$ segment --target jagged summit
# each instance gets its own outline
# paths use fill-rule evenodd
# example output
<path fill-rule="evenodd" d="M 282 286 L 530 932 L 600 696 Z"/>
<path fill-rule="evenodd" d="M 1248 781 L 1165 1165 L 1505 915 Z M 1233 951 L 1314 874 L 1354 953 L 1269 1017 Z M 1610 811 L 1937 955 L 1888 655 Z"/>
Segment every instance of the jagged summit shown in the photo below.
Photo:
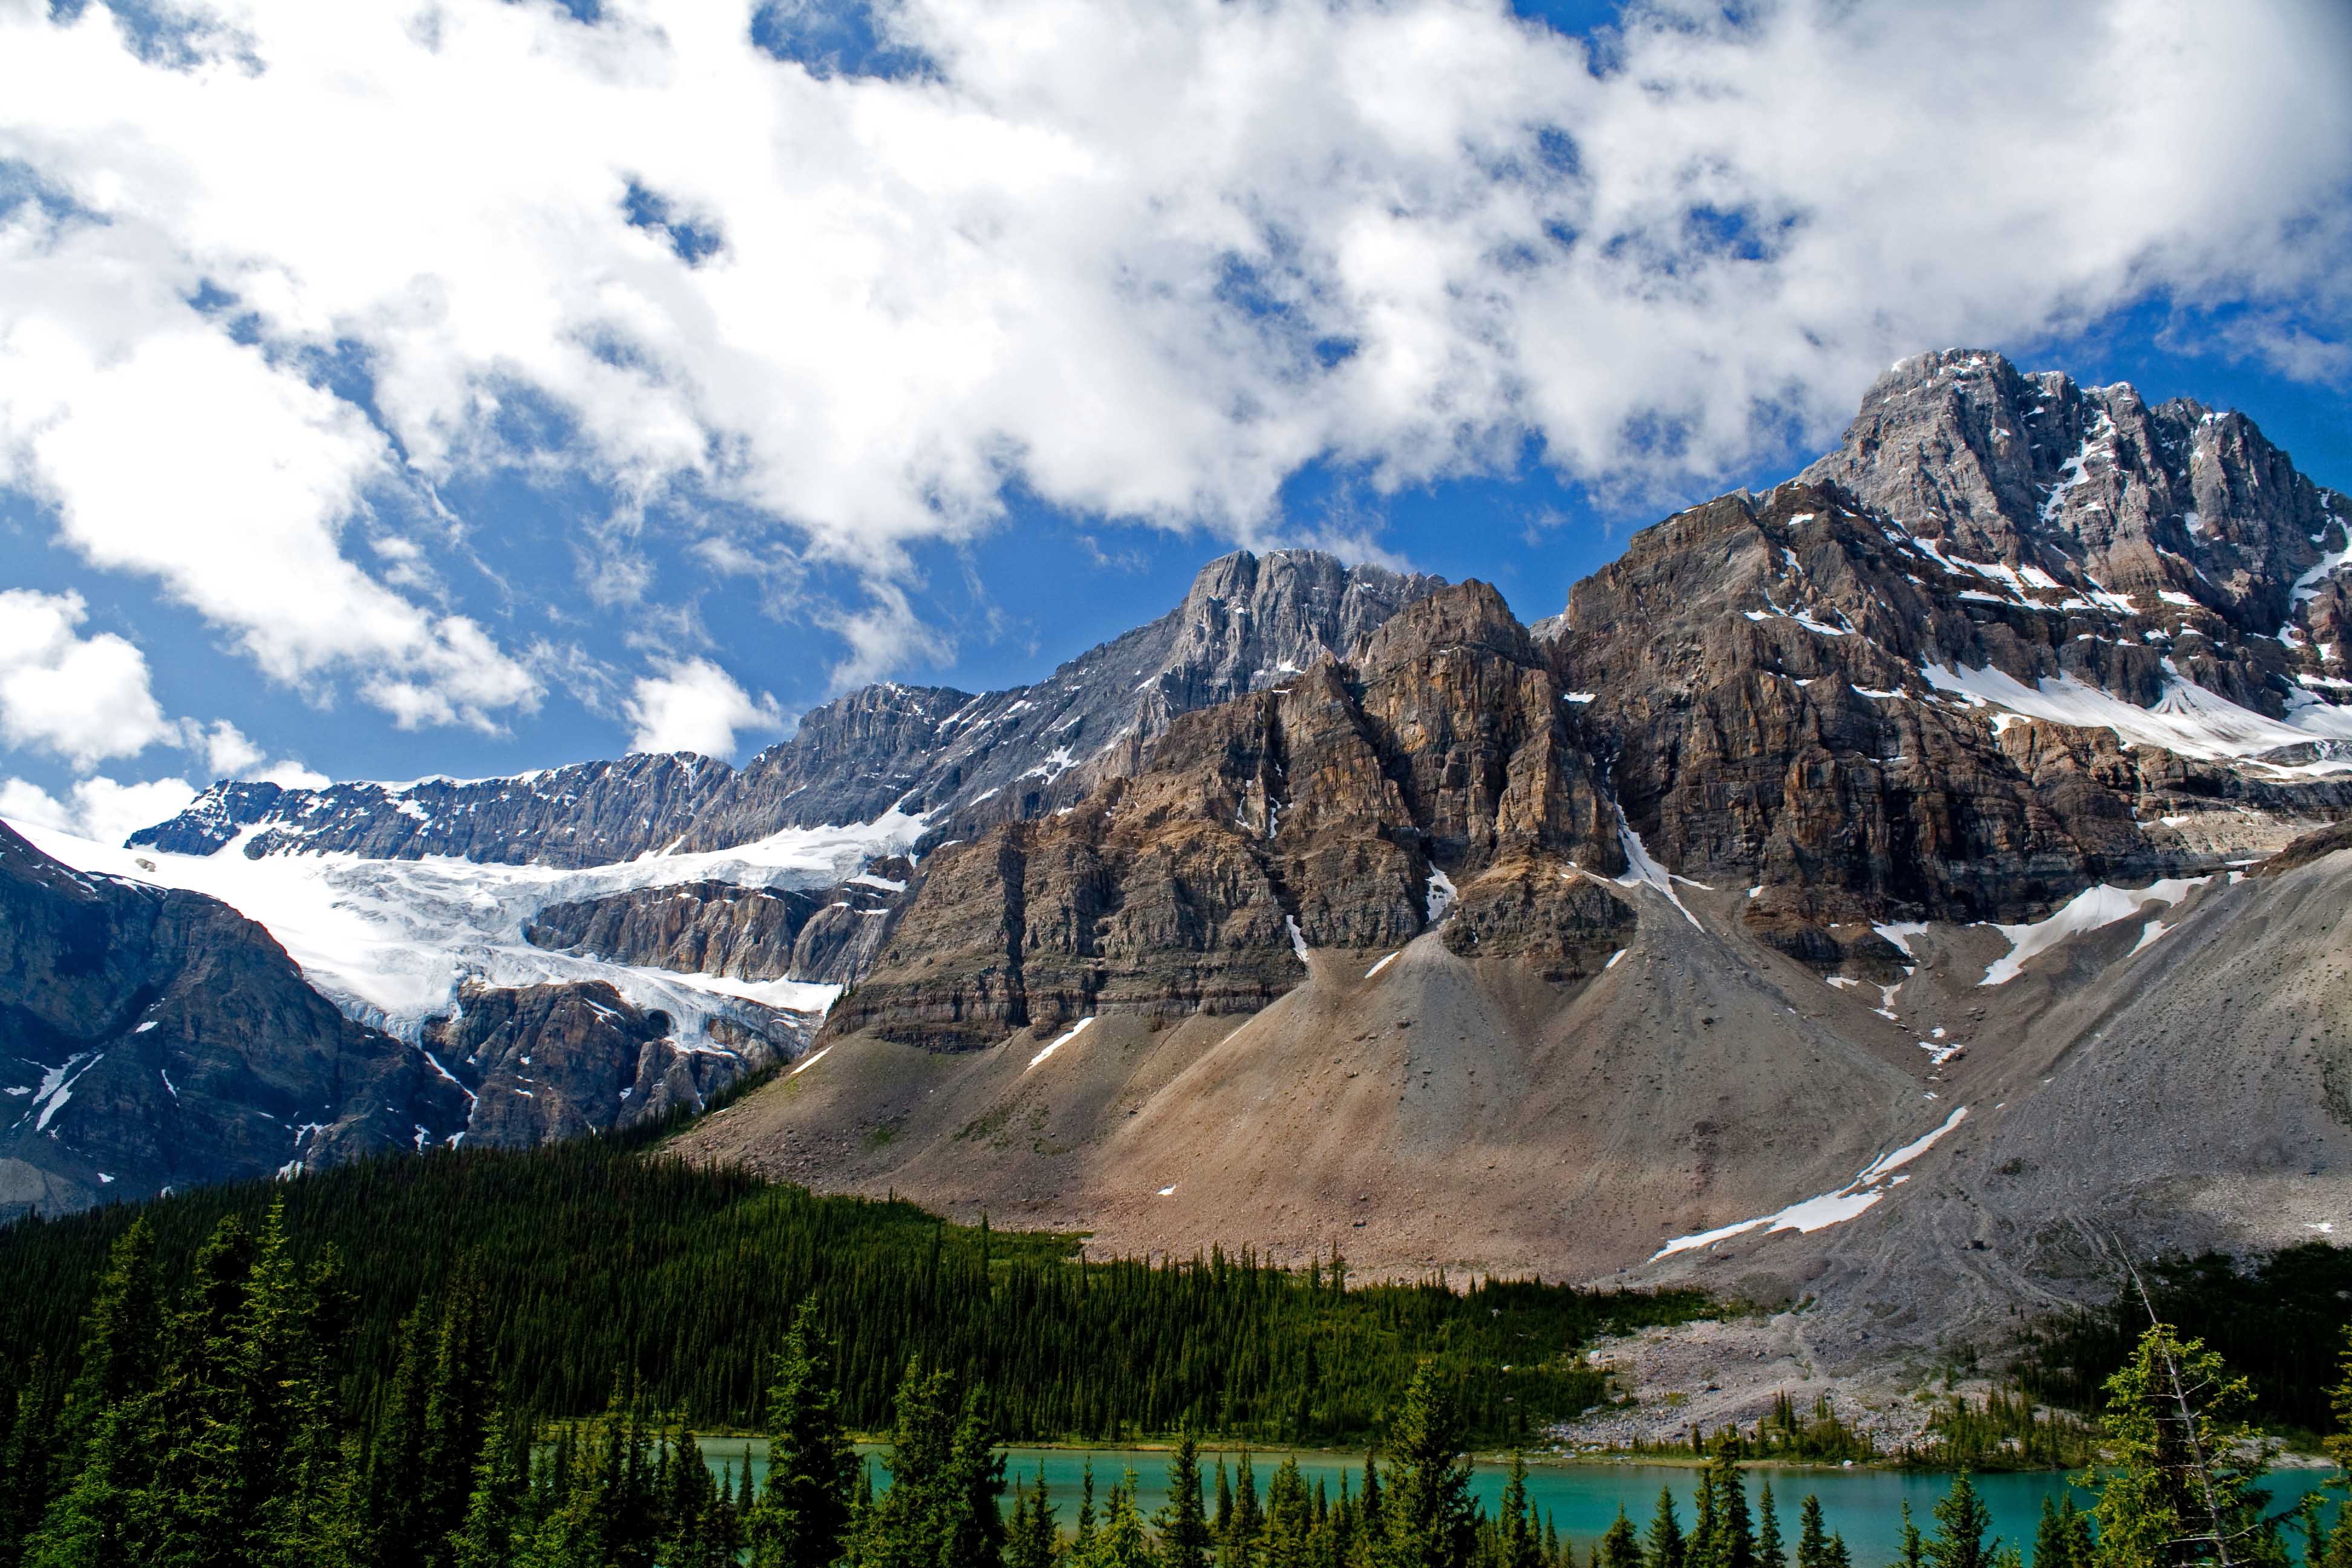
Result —
<path fill-rule="evenodd" d="M 489 780 L 340 784 L 313 791 L 224 780 L 175 819 L 133 835 L 132 844 L 187 854 L 212 854 L 247 829 L 247 855 L 334 850 L 388 859 L 446 854 L 477 861 L 586 867 L 661 851 L 704 852 L 750 844 L 782 829 L 870 822 L 895 811 L 945 826 L 962 815 L 987 821 L 1056 809 L 1127 770 L 1178 715 L 1269 687 L 1328 653 L 1342 652 L 1443 580 L 1345 563 L 1320 551 L 1234 552 L 1204 565 L 1181 603 L 1155 621 L 1075 658 L 1035 684 L 984 694 L 888 682 L 864 687 L 810 710 L 792 736 L 738 768 L 692 754 L 634 756 Z"/>
<path fill-rule="evenodd" d="M 1996 353 L 1948 351 L 1903 360 L 1872 387 L 1839 449 L 1805 468 L 1801 481 L 1838 483 L 1864 503 L 1959 556 L 2043 572 L 2068 587 L 2210 612 L 2240 635 L 2274 635 L 2295 616 L 2297 584 L 2340 540 L 2347 506 L 2341 496 L 2314 484 L 2241 413 L 2216 413 L 2183 398 L 2151 406 L 2127 383 L 2086 389 L 2055 371 L 2025 374 Z"/>

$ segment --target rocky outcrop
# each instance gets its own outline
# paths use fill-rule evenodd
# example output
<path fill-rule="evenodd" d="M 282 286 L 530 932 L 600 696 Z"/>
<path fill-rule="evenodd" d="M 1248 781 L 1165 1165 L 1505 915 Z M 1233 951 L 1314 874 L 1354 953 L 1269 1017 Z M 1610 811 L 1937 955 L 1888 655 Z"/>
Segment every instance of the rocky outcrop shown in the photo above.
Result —
<path fill-rule="evenodd" d="M 2277 714 L 2283 668 L 2321 679 L 2342 677 L 2346 584 L 2326 575 L 2305 579 L 2330 554 L 2341 561 L 2349 506 L 2304 476 L 2244 416 L 2178 399 L 2150 407 L 2128 384 L 2084 389 L 2060 373 L 2023 374 L 1997 353 L 1952 350 L 1902 361 L 1871 390 L 1840 449 L 1809 467 L 1800 482 L 1833 483 L 1952 558 L 2045 574 L 2072 590 L 2121 599 L 2153 629 L 2212 644 L 2198 680 L 2246 706 Z M 2292 627 L 2282 660 L 2276 637 Z"/>
<path fill-rule="evenodd" d="M 208 897 L 72 871 L 0 825 L 0 1218 L 34 1209 L 50 1214 L 189 1184 L 257 1177 L 382 1151 L 441 1143 L 467 1127 L 465 1092 L 436 1073 L 415 1047 L 349 1019 L 305 983 L 299 970 L 263 928 Z"/>
<path fill-rule="evenodd" d="M 2306 777 L 2124 741 L 2114 729 L 2006 712 L 1981 694 L 1989 671 L 2021 700 L 2133 711 L 2169 700 L 2200 671 L 2234 670 L 2284 710 L 2279 643 L 2221 643 L 2219 627 L 2172 629 L 2011 563 L 1992 573 L 1823 485 L 1792 482 L 1761 496 L 1728 495 L 1637 534 L 1622 558 L 1578 585 L 1549 644 L 1563 683 L 1583 695 L 1584 721 L 1630 825 L 1660 861 L 1695 878 L 1718 874 L 1762 888 L 1748 917 L 1789 948 L 1833 963 L 1828 925 L 1897 919 L 2013 920 L 2037 914 L 2086 884 L 2211 868 L 2221 855 L 2160 824 L 2221 809 L 2264 812 L 2282 821 L 2331 814 L 2352 794 L 2343 778 Z"/>
<path fill-rule="evenodd" d="M 729 1049 L 687 1047 L 677 1040 L 667 1014 L 635 1007 L 610 984 L 591 983 L 503 988 L 470 984 L 461 989 L 457 1010 L 426 1027 L 425 1047 L 437 1068 L 462 1081 L 471 1100 L 466 1136 L 471 1143 L 517 1149 L 656 1120 L 680 1107 L 699 1110 L 706 1096 L 782 1058 L 775 1043 L 738 1029 Z"/>
<path fill-rule="evenodd" d="M 534 944 L 619 963 L 759 982 L 783 978 L 847 984 L 870 966 L 913 868 L 903 857 L 876 858 L 859 877 L 831 889 L 818 890 L 750 887 L 709 880 L 631 890 L 592 900 L 562 902 L 542 908 L 526 925 L 522 935 Z"/>
<path fill-rule="evenodd" d="M 1195 1013 L 1254 1012 L 1305 978 L 1305 949 L 1396 947 L 1444 913 L 1449 882 L 1515 855 L 1616 871 L 1624 865 L 1610 807 L 1577 742 L 1576 721 L 1542 655 L 1489 586 L 1474 582 L 1420 599 L 1363 640 L 1351 664 L 1326 657 L 1277 689 L 1176 720 L 1133 776 L 1113 780 L 1074 811 L 1039 821 L 1002 825 L 933 855 L 874 972 L 837 1008 L 827 1028 L 952 1049 L 989 1045 L 1024 1026 L 1042 1037 L 1108 1011 L 1172 1019 Z M 1569 974 L 1593 917 L 1506 916 L 1496 905 L 1496 939 L 1543 951 L 1548 972 Z"/>

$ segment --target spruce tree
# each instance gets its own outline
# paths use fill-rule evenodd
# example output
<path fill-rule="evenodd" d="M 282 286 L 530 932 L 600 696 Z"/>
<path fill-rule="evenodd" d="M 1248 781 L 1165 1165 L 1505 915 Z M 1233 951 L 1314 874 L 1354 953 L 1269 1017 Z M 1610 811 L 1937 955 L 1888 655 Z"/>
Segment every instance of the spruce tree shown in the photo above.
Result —
<path fill-rule="evenodd" d="M 1701 1522 L 1694 1533 L 1692 1558 L 1702 1568 L 1756 1568 L 1757 1542 L 1738 1459 L 1737 1433 L 1726 1432 L 1715 1442 L 1713 1454 L 1702 1478 Z"/>
<path fill-rule="evenodd" d="M 1897 1562 L 1901 1568 L 1923 1568 L 1925 1558 L 1923 1539 L 1914 1521 L 1908 1499 L 1901 1503 Z"/>
<path fill-rule="evenodd" d="M 1314 1521 L 1311 1498 L 1294 1458 L 1286 1457 L 1268 1484 L 1264 1525 L 1255 1560 L 1266 1568 L 1306 1568 Z"/>
<path fill-rule="evenodd" d="M 503 1410 L 496 1415 L 478 1453 L 466 1515 L 450 1542 L 453 1568 L 506 1568 L 511 1552 L 527 1484 L 522 1467 L 524 1446 L 517 1441 L 517 1423 Z"/>
<path fill-rule="evenodd" d="M 887 1464 L 893 1482 L 874 1502 L 859 1552 L 860 1568 L 942 1568 L 945 1564 L 992 1563 L 1002 1556 L 1003 1521 L 996 1500 L 1003 1489 L 1003 1461 L 993 1452 L 993 1437 L 977 1389 L 956 1402 L 954 1380 L 943 1371 L 926 1375 L 911 1362 L 901 1385 Z"/>
<path fill-rule="evenodd" d="M 1053 1568 L 1056 1553 L 1058 1533 L 1042 1459 L 1034 1489 L 1024 1488 L 1020 1501 L 1025 1514 L 1017 1510 L 1005 1556 L 1008 1568 Z"/>
<path fill-rule="evenodd" d="M 2262 1513 L 2267 1495 L 2257 1485 L 2273 1448 L 2257 1437 L 2243 1417 L 2252 1402 L 2248 1386 L 2197 1340 L 2183 1340 L 2168 1325 L 2152 1325 L 2141 1337 L 2126 1363 L 2107 1380 L 2100 1426 L 2113 1469 L 2087 1480 L 2104 1480 L 2095 1513 L 2100 1568 L 2170 1568 L 2213 1560 L 2225 1550 L 2232 1563 L 2258 1561 L 2278 1550 Z"/>
<path fill-rule="evenodd" d="M 1777 1506 L 1770 1482 L 1768 1478 L 1761 1484 L 1759 1505 L 1759 1521 L 1757 1536 L 1756 1553 L 1759 1568 L 1788 1568 L 1782 1535 L 1777 1514 Z"/>
<path fill-rule="evenodd" d="M 1527 1470 L 1522 1454 L 1514 1452 L 1499 1506 L 1500 1548 L 1500 1568 L 1540 1568 L 1542 1552 L 1538 1535 L 1531 1513 L 1527 1492 Z"/>
<path fill-rule="evenodd" d="M 1991 1521 L 1991 1514 L 1965 1471 L 1956 1476 L 1946 1497 L 1938 1501 L 1933 1510 L 1937 1527 L 1926 1547 L 1926 1557 L 1930 1568 L 1992 1568 L 2000 1542 L 1986 1538 Z"/>
<path fill-rule="evenodd" d="M 2061 1502 L 2044 1495 L 2032 1552 L 2032 1568 L 2092 1568 L 2093 1543 L 2089 1528 L 2089 1516 L 2078 1510 L 2070 1491 Z"/>
<path fill-rule="evenodd" d="M 418 1488 L 414 1527 L 426 1568 L 440 1568 L 449 1561 L 446 1541 L 467 1512 L 490 1411 L 490 1352 L 483 1319 L 479 1288 L 470 1273 L 460 1273 L 443 1299 L 434 1334 L 415 1474 Z"/>
<path fill-rule="evenodd" d="M 368 1443 L 362 1524 L 362 1560 L 367 1568 L 405 1568 L 420 1560 L 425 1550 L 422 1506 L 425 1491 L 423 1459 L 426 1438 L 426 1410 L 431 1397 L 433 1327 L 436 1315 L 431 1302 L 421 1302 L 402 1321 L 392 1377 Z"/>
<path fill-rule="evenodd" d="M 1647 1531 L 1645 1560 L 1647 1568 L 1685 1568 L 1687 1562 L 1687 1543 L 1679 1523 L 1671 1487 L 1662 1486 L 1652 1521 Z"/>
<path fill-rule="evenodd" d="M 1470 1560 L 1475 1540 L 1476 1514 L 1469 1492 L 1470 1470 L 1456 1411 L 1433 1364 L 1424 1361 L 1417 1370 L 1390 1427 L 1391 1477 L 1382 1500 L 1383 1537 L 1373 1556 L 1377 1568 L 1463 1568 Z"/>
<path fill-rule="evenodd" d="M 1168 1468 L 1169 1500 L 1155 1520 L 1164 1568 L 1208 1568 L 1212 1540 L 1203 1504 L 1197 1444 L 1189 1428 L 1181 1433 Z"/>
<path fill-rule="evenodd" d="M 1096 1525 L 1095 1489 L 1090 1454 L 1082 1463 L 1081 1493 L 1075 1521 L 1073 1552 L 1082 1552 L 1092 1542 Z"/>
<path fill-rule="evenodd" d="M 1634 1529 L 1622 1505 L 1615 1518 L 1600 1541 L 1598 1550 L 1601 1568 L 1645 1568 L 1642 1548 Z M 1557 1532 L 1548 1525 L 1546 1545 L 1548 1554 L 1556 1558 L 1559 1550 Z"/>
<path fill-rule="evenodd" d="M 1108 1494 L 1103 1522 L 1083 1554 L 1073 1552 L 1069 1568 L 1157 1568 L 1158 1562 L 1136 1501 L 1136 1476 L 1129 1469 L 1120 1483 L 1115 1484 Z M 982 1560 L 954 1559 L 959 1562 Z"/>
<path fill-rule="evenodd" d="M 1807 1493 L 1801 1506 L 1801 1526 L 1796 1558 L 1796 1568 L 1826 1568 L 1827 1542 L 1822 1508 L 1817 1494 Z"/>
<path fill-rule="evenodd" d="M 796 1311 L 782 1349 L 776 1359 L 768 1395 L 769 1468 L 765 1487 L 745 1515 L 744 1527 L 755 1568 L 825 1568 L 839 1556 L 851 1512 L 851 1487 L 857 1467 L 855 1450 L 841 1420 L 829 1367 L 829 1348 L 816 1327 L 814 1304 L 804 1302 Z"/>

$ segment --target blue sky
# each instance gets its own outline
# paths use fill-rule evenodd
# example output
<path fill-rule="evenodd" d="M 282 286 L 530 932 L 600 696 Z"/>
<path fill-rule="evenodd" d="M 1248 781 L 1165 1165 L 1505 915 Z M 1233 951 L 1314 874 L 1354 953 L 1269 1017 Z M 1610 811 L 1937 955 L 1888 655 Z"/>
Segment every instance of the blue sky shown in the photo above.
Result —
<path fill-rule="evenodd" d="M 1172 605 L 1202 562 L 1238 544 L 1308 543 L 1496 584 L 1524 617 L 1549 614 L 1636 528 L 1695 499 L 1783 477 L 1823 447 L 1888 359 L 1953 343 L 2248 412 L 2319 481 L 2352 489 L 2352 289 L 2336 259 L 2352 227 L 2352 37 L 2340 6 L 2257 5 L 2227 38 L 2163 0 L 2096 6 L 1534 5 L 915 0 L 878 6 L 468 4 L 336 8 L 248 0 L 232 5 L 0 9 L 0 810 L 109 831 L 224 770 L 289 779 L 488 773 L 672 743 L 747 754 L 845 686 L 881 676 L 980 689 L 1020 682 Z"/>

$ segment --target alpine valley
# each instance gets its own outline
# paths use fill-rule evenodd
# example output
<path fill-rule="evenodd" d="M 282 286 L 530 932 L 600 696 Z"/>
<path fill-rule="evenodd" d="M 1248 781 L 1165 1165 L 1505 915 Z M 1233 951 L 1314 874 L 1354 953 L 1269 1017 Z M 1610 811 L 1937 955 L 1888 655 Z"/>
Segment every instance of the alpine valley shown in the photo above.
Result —
<path fill-rule="evenodd" d="M 508 778 L 297 789 L 228 780 L 121 847 L 0 828 L 0 1214 L 46 1212 L 459 1142 L 516 1147 L 688 1117 L 671 1148 L 821 1190 L 898 1195 L 958 1217 L 1089 1232 L 1097 1251 L 1182 1257 L 1246 1241 L 1283 1262 L 1342 1254 L 1360 1278 L 1452 1271 L 1699 1287 L 1787 1310 L 1744 1330 L 1781 1390 L 1928 1352 L 2106 1290 L 2113 1250 L 2268 1250 L 2326 1234 L 2352 1210 L 2352 502 L 2307 479 L 2245 418 L 1952 351 L 1903 361 L 1873 388 L 1838 449 L 1766 493 L 1730 493 L 1654 523 L 1547 618 L 1523 625 L 1496 591 L 1295 552 L 1225 555 L 1162 617 L 1012 691 L 875 686 L 840 697 L 740 769 L 696 755 L 635 755 Z"/>

